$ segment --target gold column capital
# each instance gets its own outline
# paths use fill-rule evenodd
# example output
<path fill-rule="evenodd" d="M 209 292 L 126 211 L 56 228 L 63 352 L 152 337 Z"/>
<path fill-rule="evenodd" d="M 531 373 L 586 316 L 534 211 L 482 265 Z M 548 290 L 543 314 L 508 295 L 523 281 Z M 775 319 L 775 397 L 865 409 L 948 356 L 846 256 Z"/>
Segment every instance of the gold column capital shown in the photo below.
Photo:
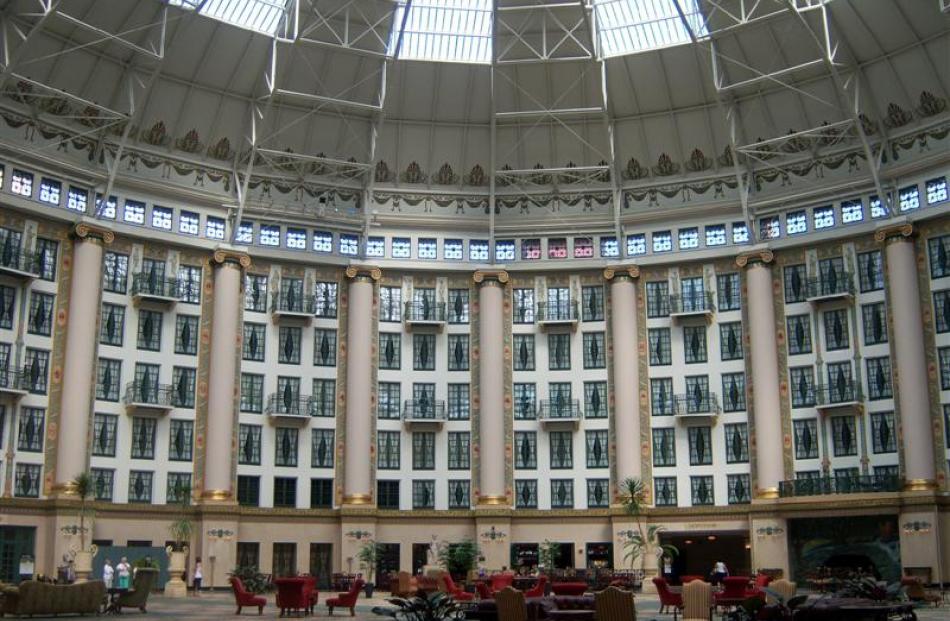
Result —
<path fill-rule="evenodd" d="M 73 234 L 80 239 L 99 240 L 106 244 L 111 244 L 115 238 L 114 232 L 107 228 L 86 222 L 80 222 L 74 226 Z"/>
<path fill-rule="evenodd" d="M 774 254 L 771 249 L 765 248 L 742 253 L 736 257 L 735 262 L 738 267 L 743 268 L 752 263 L 761 263 L 767 265 L 774 260 Z"/>
<path fill-rule="evenodd" d="M 616 266 L 609 266 L 604 269 L 603 274 L 604 279 L 609 281 L 618 278 L 628 278 L 635 279 L 640 277 L 640 269 L 638 265 L 618 265 Z"/>
<path fill-rule="evenodd" d="M 914 228 L 912 223 L 901 223 L 882 227 L 875 230 L 874 237 L 875 241 L 879 243 L 884 243 L 893 240 L 899 240 L 905 238 L 911 238 L 914 234 Z"/>
<path fill-rule="evenodd" d="M 364 494 L 359 493 L 355 494 L 348 494 L 343 496 L 342 504 L 347 505 L 369 505 L 373 504 L 373 500 L 371 494 Z"/>
<path fill-rule="evenodd" d="M 232 499 L 232 492 L 229 490 L 212 489 L 208 490 L 204 490 L 200 495 L 200 498 L 205 501 L 222 502 L 226 502 Z"/>
<path fill-rule="evenodd" d="M 932 479 L 909 479 L 904 481 L 903 491 L 932 491 L 938 488 L 937 482 Z"/>
<path fill-rule="evenodd" d="M 367 278 L 376 281 L 380 280 L 382 273 L 380 268 L 376 266 L 362 265 L 350 265 L 346 267 L 345 272 L 346 277 L 350 279 Z"/>
<path fill-rule="evenodd" d="M 507 497 L 503 495 L 482 495 L 478 497 L 477 505 L 482 506 L 494 506 L 507 505 L 508 501 Z"/>
<path fill-rule="evenodd" d="M 216 248 L 212 258 L 214 263 L 221 265 L 228 263 L 238 263 L 242 268 L 246 269 L 251 266 L 251 257 L 246 253 L 241 252 L 224 248 Z"/>
<path fill-rule="evenodd" d="M 503 284 L 508 283 L 510 279 L 508 272 L 504 270 L 476 270 L 473 275 L 473 281 L 477 284 L 486 284 L 494 281 Z"/>

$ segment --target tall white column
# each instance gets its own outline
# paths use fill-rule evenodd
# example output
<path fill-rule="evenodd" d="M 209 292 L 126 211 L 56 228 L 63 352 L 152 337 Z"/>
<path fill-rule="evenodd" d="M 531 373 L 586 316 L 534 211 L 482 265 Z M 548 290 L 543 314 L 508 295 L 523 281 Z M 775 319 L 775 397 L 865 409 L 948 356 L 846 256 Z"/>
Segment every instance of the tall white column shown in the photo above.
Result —
<path fill-rule="evenodd" d="M 783 460 L 783 437 L 779 385 L 778 354 L 774 313 L 774 296 L 770 264 L 773 258 L 772 251 L 764 250 L 759 252 L 741 255 L 736 260 L 738 267 L 746 267 L 748 317 L 750 341 L 750 353 L 753 394 L 753 418 L 754 424 L 757 486 L 756 496 L 760 498 L 778 498 L 779 483 L 785 478 Z"/>
<path fill-rule="evenodd" d="M 918 278 L 912 225 L 908 224 L 878 230 L 875 234 L 876 240 L 885 244 L 890 310 L 894 332 L 892 346 L 895 359 L 896 382 L 899 386 L 899 406 L 904 468 L 905 488 L 911 490 L 928 490 L 936 488 L 933 437 L 933 429 L 930 418 L 930 401 Z"/>
<path fill-rule="evenodd" d="M 343 503 L 350 505 L 372 504 L 372 454 L 371 449 L 372 409 L 371 396 L 372 368 L 372 353 L 374 281 L 380 279 L 380 270 L 376 268 L 358 268 L 351 266 L 345 272 L 349 279 L 347 317 L 346 402 Z"/>
<path fill-rule="evenodd" d="M 99 313 L 101 280 L 104 246 L 114 241 L 114 234 L 108 230 L 81 223 L 76 226 L 72 260 L 62 385 L 62 399 L 57 436 L 57 453 L 55 475 L 52 490 L 54 494 L 71 495 L 75 493 L 72 483 L 76 476 L 86 471 L 88 464 L 87 436 L 93 403 L 93 389 L 99 326 L 95 320 Z"/>
<path fill-rule="evenodd" d="M 233 500 L 233 452 L 232 448 L 236 410 L 235 402 L 238 350 L 244 269 L 250 266 L 250 259 L 247 255 L 218 249 L 213 256 L 213 294 L 211 332 L 209 359 L 208 404 L 203 490 L 202 498 L 206 500 L 227 502 Z"/>
<path fill-rule="evenodd" d="M 637 341 L 638 321 L 636 279 L 639 275 L 639 269 L 634 267 L 605 268 L 604 277 L 610 282 L 611 298 L 611 318 L 614 407 L 614 429 L 616 445 L 616 482 L 619 486 L 626 478 L 640 478 L 642 473 L 641 462 L 642 456 L 641 445 L 639 386 L 639 353 Z"/>
<path fill-rule="evenodd" d="M 505 425 L 504 412 L 504 323 L 506 319 L 504 311 L 504 285 L 508 280 L 508 273 L 502 272 L 477 272 L 473 278 L 479 286 L 479 493 L 478 505 L 499 505 L 508 504 L 506 489 Z"/>

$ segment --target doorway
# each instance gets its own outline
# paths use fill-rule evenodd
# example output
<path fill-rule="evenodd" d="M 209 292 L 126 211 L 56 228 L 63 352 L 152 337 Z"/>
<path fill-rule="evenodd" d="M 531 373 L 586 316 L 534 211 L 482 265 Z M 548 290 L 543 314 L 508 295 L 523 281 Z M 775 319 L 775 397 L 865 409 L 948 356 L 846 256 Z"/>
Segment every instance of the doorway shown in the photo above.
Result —
<path fill-rule="evenodd" d="M 310 575 L 316 577 L 318 589 L 329 589 L 332 570 L 332 543 L 311 543 L 310 548 L 309 571 Z"/>
<path fill-rule="evenodd" d="M 0 580 L 12 583 L 19 583 L 22 578 L 32 577 L 35 560 L 35 527 L 4 526 L 0 528 Z M 30 573 L 21 575 L 21 571 Z"/>
<path fill-rule="evenodd" d="M 586 567 L 589 569 L 602 569 L 612 567 L 613 545 L 611 542 L 601 542 L 597 543 L 586 543 Z"/>
<path fill-rule="evenodd" d="M 575 549 L 573 543 L 558 543 L 553 560 L 555 569 L 572 569 L 575 567 L 574 560 Z"/>
<path fill-rule="evenodd" d="M 717 560 L 725 563 L 731 575 L 748 576 L 751 571 L 751 548 L 747 533 L 699 533 L 677 534 L 664 533 L 659 536 L 662 544 L 673 544 L 679 552 L 670 565 L 673 582 L 678 582 L 680 577 L 686 575 L 700 576 L 707 580 Z"/>
<path fill-rule="evenodd" d="M 428 561 L 428 555 L 430 548 L 430 543 L 412 543 L 412 573 L 415 575 L 419 574 Z"/>
<path fill-rule="evenodd" d="M 539 561 L 539 545 L 535 543 L 512 543 L 510 550 L 510 567 L 516 571 L 533 572 L 538 565 Z"/>

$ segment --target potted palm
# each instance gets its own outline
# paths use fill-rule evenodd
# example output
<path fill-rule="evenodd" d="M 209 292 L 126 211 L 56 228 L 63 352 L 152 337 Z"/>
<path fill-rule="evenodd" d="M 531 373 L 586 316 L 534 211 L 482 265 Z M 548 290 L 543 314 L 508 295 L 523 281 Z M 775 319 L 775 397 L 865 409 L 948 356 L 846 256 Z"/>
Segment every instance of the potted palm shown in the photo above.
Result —
<path fill-rule="evenodd" d="M 169 530 L 174 544 L 167 547 L 166 552 L 169 558 L 169 579 L 165 586 L 164 592 L 166 597 L 175 598 L 184 598 L 187 594 L 187 586 L 182 577 L 186 570 L 186 559 L 188 551 L 188 545 L 194 533 L 194 523 L 191 517 L 190 506 L 191 490 L 189 486 L 179 483 L 173 488 L 174 496 L 178 502 L 179 513 L 169 526 Z"/>
<path fill-rule="evenodd" d="M 637 569 L 638 563 L 644 572 L 643 589 L 647 590 L 653 586 L 651 581 L 646 580 L 649 574 L 658 574 L 663 557 L 675 557 L 678 553 L 678 549 L 674 545 L 661 543 L 660 534 L 665 529 L 661 526 L 653 525 L 645 526 L 643 522 L 643 512 L 647 504 L 647 491 L 642 479 L 631 477 L 624 480 L 621 485 L 622 501 L 626 513 L 635 519 L 636 530 L 629 531 L 626 535 L 624 546 L 626 551 L 624 558 L 630 562 L 631 569 Z M 637 563 L 651 553 L 656 557 L 656 567 L 648 567 L 645 562 Z"/>
<path fill-rule="evenodd" d="M 475 568 L 479 555 L 478 545 L 475 541 L 467 539 L 460 542 L 447 544 L 440 547 L 438 552 L 439 562 L 455 580 L 465 581 L 471 569 Z"/>
<path fill-rule="evenodd" d="M 94 485 L 92 477 L 87 471 L 76 476 L 70 484 L 79 502 L 78 516 L 79 524 L 66 526 L 61 530 L 66 534 L 79 536 L 80 544 L 79 549 L 73 551 L 74 570 L 77 582 L 85 582 L 92 572 L 92 561 L 97 551 L 97 547 L 93 545 L 86 548 L 87 534 L 91 533 L 93 512 L 89 505 L 89 500 L 93 497 Z M 87 528 L 87 519 L 90 523 Z"/>
<path fill-rule="evenodd" d="M 368 540 L 362 544 L 357 553 L 357 557 L 365 579 L 364 591 L 367 598 L 371 598 L 375 587 L 373 580 L 379 555 L 379 545 L 373 540 Z"/>

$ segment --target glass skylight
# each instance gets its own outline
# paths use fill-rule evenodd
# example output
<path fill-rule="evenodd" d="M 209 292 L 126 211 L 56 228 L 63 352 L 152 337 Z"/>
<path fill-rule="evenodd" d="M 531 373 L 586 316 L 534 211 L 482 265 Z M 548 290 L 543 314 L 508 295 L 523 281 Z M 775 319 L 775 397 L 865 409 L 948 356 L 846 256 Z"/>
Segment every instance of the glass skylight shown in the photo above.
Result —
<path fill-rule="evenodd" d="M 183 7 L 187 9 L 198 9 L 202 15 L 241 27 L 270 35 L 274 34 L 286 12 L 288 0 L 204 0 L 167 0 L 170 5 Z"/>
<path fill-rule="evenodd" d="M 398 58 L 404 59 L 471 63 L 490 63 L 492 59 L 492 0 L 413 0 L 407 16 Z M 402 0 L 397 10 L 390 45 L 390 53 L 395 53 L 399 30 L 405 11 L 406 2 Z"/>
<path fill-rule="evenodd" d="M 690 35 L 679 14 L 674 0 L 594 0 L 602 56 L 609 57 L 633 53 L 691 42 Z M 698 5 L 698 0 L 679 0 L 687 22 L 697 38 L 702 38 L 708 35 L 704 19 Z"/>

